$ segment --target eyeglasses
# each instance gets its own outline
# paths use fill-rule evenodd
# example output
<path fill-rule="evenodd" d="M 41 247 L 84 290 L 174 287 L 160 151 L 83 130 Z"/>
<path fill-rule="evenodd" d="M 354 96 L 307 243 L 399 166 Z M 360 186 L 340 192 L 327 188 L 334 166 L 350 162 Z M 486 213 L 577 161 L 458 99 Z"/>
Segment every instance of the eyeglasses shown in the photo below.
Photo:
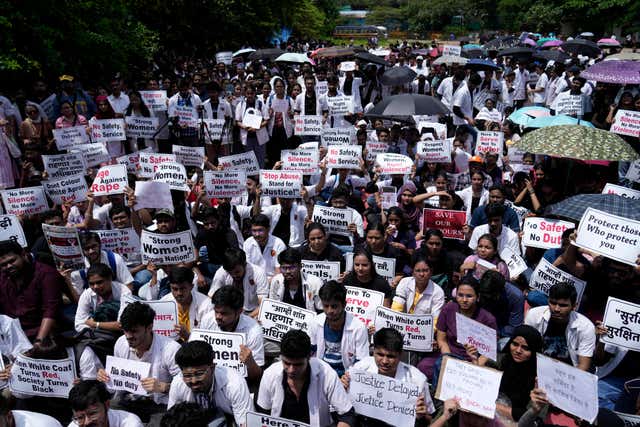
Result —
<path fill-rule="evenodd" d="M 196 371 L 192 373 L 183 373 L 182 375 L 184 380 L 199 379 L 203 378 L 207 373 L 211 367 L 207 367 L 206 369 L 198 371 Z"/>
<path fill-rule="evenodd" d="M 73 416 L 72 421 L 79 425 L 84 423 L 86 419 L 89 423 L 90 422 L 97 420 L 102 411 L 100 410 L 94 410 L 89 412 L 89 411 L 82 414 L 78 414 Z"/>

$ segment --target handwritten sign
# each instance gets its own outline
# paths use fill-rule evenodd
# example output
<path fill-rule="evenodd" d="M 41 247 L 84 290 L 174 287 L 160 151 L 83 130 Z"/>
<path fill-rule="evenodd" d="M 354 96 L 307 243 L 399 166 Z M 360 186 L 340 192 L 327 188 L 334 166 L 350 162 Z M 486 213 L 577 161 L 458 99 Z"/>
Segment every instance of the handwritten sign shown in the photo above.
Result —
<path fill-rule="evenodd" d="M 523 234 L 522 241 L 525 246 L 545 249 L 560 248 L 562 243 L 562 235 L 566 230 L 575 228 L 574 224 L 570 222 L 558 220 L 535 217 L 528 217 L 524 219 L 523 228 Z"/>
<path fill-rule="evenodd" d="M 157 170 L 158 166 L 163 163 L 170 162 L 176 162 L 176 156 L 173 154 L 162 154 L 147 152 L 139 152 L 139 164 L 140 168 L 137 174 L 141 177 L 148 178 L 152 178 Z"/>
<path fill-rule="evenodd" d="M 92 141 L 100 143 L 103 143 L 111 141 L 121 141 L 126 139 L 125 122 L 123 119 L 99 119 L 90 121 L 92 137 Z"/>
<path fill-rule="evenodd" d="M 75 175 L 86 169 L 84 158 L 81 153 L 75 153 L 52 155 L 42 155 L 43 164 L 49 179 L 62 178 Z"/>
<path fill-rule="evenodd" d="M 542 258 L 538 264 L 531 277 L 529 284 L 530 287 L 548 295 L 549 289 L 554 285 L 558 283 L 565 282 L 571 283 L 576 288 L 577 294 L 577 304 L 579 305 L 587 283 L 568 273 L 561 270 L 550 263 L 546 259 Z"/>
<path fill-rule="evenodd" d="M 319 153 L 317 149 L 298 149 L 294 150 L 282 150 L 281 154 L 282 170 L 287 171 L 299 171 L 306 175 L 312 175 L 317 174 L 320 172 L 318 164 L 319 162 Z"/>
<path fill-rule="evenodd" d="M 429 209 L 424 209 L 423 214 L 423 233 L 430 229 L 435 229 L 440 230 L 445 238 L 460 240 L 465 240 L 463 228 L 466 224 L 466 212 L 464 211 Z"/>
<path fill-rule="evenodd" d="M 230 170 L 226 171 L 204 171 L 204 183 L 208 198 L 231 198 L 238 197 L 246 192 L 246 173 L 242 170 Z"/>
<path fill-rule="evenodd" d="M 607 330 L 607 334 L 601 337 L 601 341 L 607 343 L 634 351 L 640 351 L 640 305 L 628 302 L 617 298 L 608 297 L 603 323 Z"/>
<path fill-rule="evenodd" d="M 10 390 L 15 393 L 20 393 L 32 396 L 40 396 L 64 398 L 66 399 L 76 377 L 75 363 L 72 358 L 68 358 L 60 360 L 34 359 L 30 358 L 23 355 L 19 355 L 12 365 L 9 383 Z"/>
<path fill-rule="evenodd" d="M 591 423 L 595 420 L 598 410 L 597 376 L 581 370 L 570 365 L 537 353 L 537 375 L 538 387 L 545 391 L 547 398 L 551 404 L 562 410 L 578 417 Z"/>
<path fill-rule="evenodd" d="M 142 385 L 141 380 L 150 377 L 151 363 L 121 358 L 107 355 L 105 369 L 109 377 L 109 380 L 106 385 L 111 391 L 125 391 L 132 394 L 145 396 L 149 395 Z"/>
<path fill-rule="evenodd" d="M 226 170 L 228 169 L 235 170 L 244 170 L 248 176 L 259 174 L 260 168 L 254 151 L 249 151 L 247 152 L 228 156 L 218 157 L 219 166 Z"/>
<path fill-rule="evenodd" d="M 166 162 L 159 164 L 153 178 L 154 181 L 166 183 L 171 190 L 185 191 L 189 191 L 189 188 L 186 182 L 187 180 L 187 174 L 184 165 L 174 162 Z"/>
<path fill-rule="evenodd" d="M 407 156 L 393 153 L 384 153 L 382 154 L 378 154 L 375 161 L 376 165 L 380 167 L 380 173 L 385 174 L 393 175 L 395 174 L 402 175 L 411 173 L 413 165 L 413 160 Z"/>
<path fill-rule="evenodd" d="M 87 128 L 83 125 L 57 129 L 53 129 L 53 134 L 56 146 L 60 150 L 64 150 L 74 146 L 84 144 L 89 142 L 89 136 L 87 132 Z"/>
<path fill-rule="evenodd" d="M 146 264 L 150 261 L 157 265 L 172 265 L 195 261 L 194 247 L 191 232 L 187 231 L 169 234 L 158 234 L 143 230 L 141 234 L 141 246 L 142 262 Z"/>
<path fill-rule="evenodd" d="M 291 329 L 304 330 L 309 336 L 313 336 L 313 324 L 316 314 L 312 311 L 300 308 L 289 304 L 274 300 L 268 299 L 263 299 L 260 307 L 259 320 L 262 326 L 264 338 L 278 342 L 280 342 L 284 334 Z"/>
<path fill-rule="evenodd" d="M 388 143 L 375 141 L 367 140 L 365 145 L 366 155 L 366 160 L 370 162 L 374 162 L 378 154 L 382 154 L 387 152 L 389 148 Z"/>
<path fill-rule="evenodd" d="M 617 134 L 630 136 L 636 138 L 640 137 L 640 112 L 620 109 L 622 110 L 618 110 L 614 118 L 614 122 L 611 126 L 610 131 Z"/>
<path fill-rule="evenodd" d="M 637 258 L 640 253 L 640 221 L 636 221 L 597 210 L 589 207 L 581 218 L 577 232 L 576 245 L 620 262 L 635 266 Z"/>
<path fill-rule="evenodd" d="M 317 81 L 315 85 L 315 90 L 317 98 L 318 97 L 327 93 L 328 91 L 328 83 L 325 79 L 325 81 Z"/>
<path fill-rule="evenodd" d="M 232 63 L 233 56 L 233 52 L 229 51 L 222 51 L 224 52 L 219 52 L 215 54 L 216 63 L 222 63 L 226 65 L 231 65 Z"/>
<path fill-rule="evenodd" d="M 158 118 L 152 117 L 144 117 L 126 116 L 125 119 L 127 137 L 134 138 L 153 138 L 158 128 Z"/>
<path fill-rule="evenodd" d="M 602 194 L 615 194 L 625 198 L 640 200 L 640 191 L 625 187 L 609 183 L 607 183 L 603 189 Z"/>
<path fill-rule="evenodd" d="M 461 46 L 451 45 L 444 45 L 443 48 L 442 54 L 445 55 L 460 56 L 461 54 Z"/>
<path fill-rule="evenodd" d="M 431 163 L 451 163 L 452 139 L 445 139 L 443 140 L 428 140 L 418 141 L 416 148 L 416 157 Z"/>
<path fill-rule="evenodd" d="M 42 183 L 46 193 L 53 202 L 58 205 L 62 205 L 67 202 L 78 202 L 86 200 L 86 195 L 88 191 L 88 187 L 85 179 L 83 175 L 78 175 L 74 176 L 53 180 L 42 181 Z"/>
<path fill-rule="evenodd" d="M 256 129 L 254 130 L 260 129 L 262 125 L 263 117 L 260 111 L 256 109 L 252 108 L 247 108 L 243 117 L 242 124 L 244 126 L 251 129 Z"/>
<path fill-rule="evenodd" d="M 301 136 L 317 136 L 321 135 L 323 127 L 323 122 L 324 118 L 320 115 L 299 115 L 295 117 L 295 121 L 294 134 Z"/>
<path fill-rule="evenodd" d="M 355 317 L 361 320 L 368 326 L 375 319 L 377 306 L 383 306 L 385 294 L 382 292 L 370 290 L 358 287 L 346 286 L 347 294 L 345 310 L 351 313 Z"/>
<path fill-rule="evenodd" d="M 493 360 L 497 360 L 497 334 L 496 330 L 472 319 L 459 313 L 455 313 L 457 342 L 463 345 L 468 344 L 475 346 L 479 353 Z"/>
<path fill-rule="evenodd" d="M 267 427 L 271 426 L 284 427 L 309 427 L 309 424 L 300 423 L 300 422 L 273 416 L 252 412 L 247 412 L 247 418 L 246 427 Z"/>
<path fill-rule="evenodd" d="M 334 116 L 338 116 L 345 115 L 351 112 L 353 107 L 352 104 L 352 97 L 344 95 L 339 95 L 337 96 L 327 96 L 327 100 L 329 107 L 329 114 Z"/>
<path fill-rule="evenodd" d="M 517 277 L 529 268 L 523 258 L 518 254 L 508 247 L 504 247 L 500 253 L 500 256 L 507 265 L 509 272 L 509 276 L 513 279 Z"/>
<path fill-rule="evenodd" d="M 351 145 L 355 140 L 355 134 L 356 136 L 355 128 L 351 127 L 338 127 L 334 128 L 323 128 L 321 134 L 321 145 L 326 147 L 332 145 Z"/>
<path fill-rule="evenodd" d="M 240 361 L 240 346 L 245 344 L 245 335 L 241 333 L 236 333 L 195 329 L 193 329 L 189 337 L 189 341 L 203 341 L 209 344 L 213 350 L 213 360 L 215 364 L 227 367 L 236 371 L 241 375 L 247 377 L 247 368 L 245 364 Z"/>
<path fill-rule="evenodd" d="M 179 338 L 174 326 L 178 324 L 178 316 L 177 305 L 175 301 L 163 300 L 139 300 L 131 295 L 127 295 L 122 297 L 121 301 L 120 316 L 126 307 L 126 306 L 137 301 L 145 304 L 151 307 L 155 313 L 155 315 L 152 329 L 154 333 L 174 339 Z"/>
<path fill-rule="evenodd" d="M 263 196 L 285 198 L 300 198 L 302 185 L 303 176 L 302 172 L 296 171 L 264 170 L 260 170 L 260 183 Z"/>
<path fill-rule="evenodd" d="M 347 229 L 352 222 L 352 212 L 348 209 L 341 209 L 317 205 L 315 205 L 313 211 L 313 221 L 322 224 L 325 228 L 328 234 L 334 234 L 339 235 L 350 236 L 353 234 Z"/>
<path fill-rule="evenodd" d="M 88 144 L 78 145 L 73 147 L 73 152 L 80 152 L 84 158 L 84 161 L 87 167 L 93 167 L 101 164 L 109 162 L 111 158 L 107 150 L 105 145 L 102 143 L 90 143 Z"/>
<path fill-rule="evenodd" d="M 128 184 L 128 180 L 126 166 L 118 164 L 119 165 L 109 165 L 101 167 L 97 173 L 90 190 L 94 193 L 95 196 L 118 194 L 123 194 Z"/>
<path fill-rule="evenodd" d="M 580 95 L 567 95 L 565 96 L 558 96 L 554 103 L 556 108 L 555 109 L 557 116 L 562 114 L 566 115 L 579 116 L 583 115 L 582 96 Z"/>
<path fill-rule="evenodd" d="M 53 256 L 57 266 L 62 265 L 65 269 L 70 268 L 77 269 L 84 268 L 84 256 L 81 249 L 78 232 L 78 229 L 73 227 L 65 227 L 42 224 L 43 233 Z"/>
<path fill-rule="evenodd" d="M 337 280 L 340 274 L 340 261 L 322 261 L 302 260 L 302 266 L 301 270 L 304 275 L 309 274 L 313 275 L 321 279 L 323 283 L 324 283 L 330 280 Z"/>
<path fill-rule="evenodd" d="M 6 190 L 2 190 L 1 195 L 4 206 L 7 213 L 15 215 L 34 215 L 45 211 L 49 208 L 47 200 L 42 186 L 19 188 Z"/>
<path fill-rule="evenodd" d="M 377 331 L 383 328 L 393 328 L 401 332 L 404 338 L 403 350 L 423 352 L 429 352 L 433 350 L 433 337 L 434 333 L 433 320 L 433 316 L 429 314 L 413 314 L 399 313 L 382 306 L 378 306 L 376 312 L 374 320 L 375 330 Z"/>
<path fill-rule="evenodd" d="M 140 245 L 140 238 L 133 228 L 126 228 L 122 229 L 102 230 L 94 230 L 100 237 L 101 249 L 110 250 L 122 256 L 127 263 L 137 263 L 141 262 Z"/>
<path fill-rule="evenodd" d="M 141 96 L 144 103 L 149 109 L 155 112 L 162 111 L 167 111 L 167 95 L 166 90 L 150 90 L 146 91 L 140 91 Z"/>
<path fill-rule="evenodd" d="M 502 132 L 492 131 L 479 131 L 478 134 L 476 149 L 476 155 L 485 155 L 489 153 L 495 154 L 501 157 L 503 152 L 504 135 Z"/>
<path fill-rule="evenodd" d="M 172 152 L 176 157 L 176 162 L 181 164 L 185 166 L 191 166 L 201 168 L 203 167 L 205 152 L 204 147 L 193 147 L 178 145 L 172 145 Z"/>
<path fill-rule="evenodd" d="M 28 247 L 26 238 L 21 224 L 17 216 L 9 214 L 7 215 L 0 215 L 0 240 L 4 241 L 9 240 L 15 241 L 21 246 L 25 248 Z"/>

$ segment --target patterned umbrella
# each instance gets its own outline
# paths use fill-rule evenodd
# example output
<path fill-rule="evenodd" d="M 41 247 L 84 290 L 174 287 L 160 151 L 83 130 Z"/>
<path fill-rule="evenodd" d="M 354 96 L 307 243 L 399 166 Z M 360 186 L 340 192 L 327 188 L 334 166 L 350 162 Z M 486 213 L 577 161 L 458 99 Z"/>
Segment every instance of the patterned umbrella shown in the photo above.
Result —
<path fill-rule="evenodd" d="M 488 50 L 497 50 L 517 46 L 519 43 L 519 38 L 512 36 L 504 36 L 492 40 L 484 44 L 484 48 Z"/>
<path fill-rule="evenodd" d="M 640 53 L 628 52 L 621 52 L 623 53 L 619 53 L 612 55 L 610 55 L 604 58 L 604 61 L 625 60 L 638 61 L 640 61 Z"/>
<path fill-rule="evenodd" d="M 604 61 L 595 64 L 584 71 L 581 74 L 585 79 L 608 83 L 623 84 L 636 84 L 640 83 L 640 62 L 636 61 Z"/>
<path fill-rule="evenodd" d="M 633 199 L 611 194 L 580 194 L 568 198 L 558 203 L 548 206 L 544 215 L 555 215 L 579 221 L 587 208 L 592 207 L 592 208 L 633 220 L 640 220 L 640 200 Z"/>
<path fill-rule="evenodd" d="M 542 128 L 525 135 L 522 139 L 514 144 L 517 148 L 533 153 L 584 160 L 632 161 L 640 158 L 637 152 L 625 141 L 617 135 L 604 130 L 576 125 L 561 125 Z"/>

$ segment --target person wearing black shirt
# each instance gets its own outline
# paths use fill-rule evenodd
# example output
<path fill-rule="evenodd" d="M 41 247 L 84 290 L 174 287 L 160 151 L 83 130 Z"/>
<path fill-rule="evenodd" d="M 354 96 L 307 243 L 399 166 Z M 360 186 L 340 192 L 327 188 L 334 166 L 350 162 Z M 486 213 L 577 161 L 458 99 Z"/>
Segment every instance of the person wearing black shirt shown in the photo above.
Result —
<path fill-rule="evenodd" d="M 387 280 L 378 274 L 371 254 L 361 249 L 356 251 L 353 257 L 353 270 L 348 272 L 344 273 L 342 280 L 343 286 L 352 286 L 384 293 L 384 306 L 390 308 L 394 293 Z"/>
<path fill-rule="evenodd" d="M 203 223 L 203 228 L 198 233 L 196 237 L 196 248 L 198 252 L 200 269 L 205 276 L 211 279 L 223 263 L 223 256 L 226 250 L 230 248 L 239 248 L 237 237 L 234 231 L 228 228 L 224 228 L 220 226 L 221 220 L 218 211 L 214 208 L 208 207 L 202 214 L 201 219 Z"/>

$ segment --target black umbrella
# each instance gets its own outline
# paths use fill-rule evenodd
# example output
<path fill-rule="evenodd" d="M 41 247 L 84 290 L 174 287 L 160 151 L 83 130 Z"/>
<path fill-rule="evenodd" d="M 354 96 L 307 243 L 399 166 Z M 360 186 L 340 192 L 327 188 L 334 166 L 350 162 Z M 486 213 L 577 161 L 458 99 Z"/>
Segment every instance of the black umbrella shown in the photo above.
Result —
<path fill-rule="evenodd" d="M 450 114 L 449 110 L 441 101 L 434 97 L 426 95 L 412 94 L 401 94 L 387 97 L 378 103 L 369 111 L 368 116 L 374 116 L 392 118 L 396 117 L 401 118 L 406 118 L 415 115 L 427 115 Z"/>
<path fill-rule="evenodd" d="M 461 56 L 468 58 L 474 58 L 478 59 L 479 58 L 483 58 L 485 55 L 483 49 L 477 48 L 473 49 L 467 49 L 462 51 Z"/>
<path fill-rule="evenodd" d="M 417 75 L 417 73 L 412 70 L 408 67 L 398 66 L 385 71 L 380 80 L 383 85 L 392 86 L 396 86 L 405 84 L 410 82 L 414 80 Z"/>
<path fill-rule="evenodd" d="M 487 50 L 497 50 L 509 48 L 518 46 L 519 42 L 519 38 L 512 36 L 504 36 L 492 40 L 486 43 L 482 46 Z"/>
<path fill-rule="evenodd" d="M 571 57 L 564 52 L 559 50 L 542 50 L 534 53 L 533 58 L 537 59 L 541 59 L 547 61 L 554 60 L 557 64 L 558 62 L 563 63 Z"/>
<path fill-rule="evenodd" d="M 535 52 L 533 49 L 526 47 L 511 47 L 500 51 L 497 56 L 501 56 L 522 57 L 529 57 Z"/>
<path fill-rule="evenodd" d="M 486 59 L 470 59 L 464 67 L 476 71 L 491 71 L 500 68 L 490 60 Z"/>
<path fill-rule="evenodd" d="M 372 54 L 368 52 L 359 52 L 355 54 L 355 58 L 356 58 L 366 63 L 370 63 L 387 66 L 390 64 L 382 58 L 378 56 Z"/>
<path fill-rule="evenodd" d="M 255 60 L 261 60 L 263 59 L 274 60 L 285 52 L 284 50 L 277 48 L 270 48 L 266 49 L 260 49 L 253 52 L 247 58 L 252 61 Z"/>
<path fill-rule="evenodd" d="M 561 47 L 566 52 L 570 53 L 574 53 L 591 57 L 596 57 L 601 54 L 601 50 L 596 43 L 590 40 L 584 39 L 575 39 L 573 40 L 564 42 Z"/>

